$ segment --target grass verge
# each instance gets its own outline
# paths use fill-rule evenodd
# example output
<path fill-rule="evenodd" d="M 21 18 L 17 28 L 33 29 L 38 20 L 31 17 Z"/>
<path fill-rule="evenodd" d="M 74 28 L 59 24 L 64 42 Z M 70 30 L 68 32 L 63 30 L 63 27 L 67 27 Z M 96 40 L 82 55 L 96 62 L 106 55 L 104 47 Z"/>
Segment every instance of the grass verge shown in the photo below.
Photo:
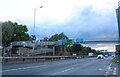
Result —
<path fill-rule="evenodd" d="M 120 56 L 117 56 L 113 58 L 112 61 L 112 62 L 116 63 L 120 63 Z"/>

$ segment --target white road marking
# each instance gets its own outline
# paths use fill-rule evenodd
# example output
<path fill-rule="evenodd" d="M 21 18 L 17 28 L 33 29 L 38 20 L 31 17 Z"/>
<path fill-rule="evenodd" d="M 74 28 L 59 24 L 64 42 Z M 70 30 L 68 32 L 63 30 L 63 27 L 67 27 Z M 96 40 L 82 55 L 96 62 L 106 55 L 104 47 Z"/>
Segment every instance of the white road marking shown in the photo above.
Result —
<path fill-rule="evenodd" d="M 117 68 L 115 66 L 113 70 L 113 75 L 116 75 L 117 73 Z"/>
<path fill-rule="evenodd" d="M 50 75 L 55 75 L 66 72 L 71 70 L 74 69 L 73 67 L 69 69 L 68 69 L 58 72 L 52 74 Z"/>
<path fill-rule="evenodd" d="M 104 69 L 100 68 L 97 70 L 101 70 L 100 71 Z"/>
<path fill-rule="evenodd" d="M 111 67 L 112 63 L 108 66 Z"/>
<path fill-rule="evenodd" d="M 112 63 L 107 67 L 107 69 L 105 75 L 106 77 L 108 75 L 110 71 L 112 71 L 111 67 Z"/>
<path fill-rule="evenodd" d="M 12 69 L 1 71 L 0 72 L 0 73 L 3 72 L 13 71 L 18 70 L 28 69 L 32 68 L 36 68 L 45 66 L 47 65 L 42 65 L 40 66 L 27 67 L 23 68 Z"/>

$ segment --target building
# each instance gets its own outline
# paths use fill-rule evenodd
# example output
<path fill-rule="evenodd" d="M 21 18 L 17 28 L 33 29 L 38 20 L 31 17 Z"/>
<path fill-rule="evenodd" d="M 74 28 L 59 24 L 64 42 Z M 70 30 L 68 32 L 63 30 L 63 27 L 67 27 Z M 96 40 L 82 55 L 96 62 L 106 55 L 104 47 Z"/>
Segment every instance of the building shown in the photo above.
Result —
<path fill-rule="evenodd" d="M 2 22 L 0 22 L 0 56 L 2 56 Z"/>
<path fill-rule="evenodd" d="M 116 9 L 116 13 L 118 25 L 118 28 L 119 38 L 118 38 L 120 42 L 120 2 L 118 2 L 118 8 Z"/>
<path fill-rule="evenodd" d="M 119 54 L 120 56 L 120 0 L 118 3 L 118 8 L 116 9 L 116 13 L 118 25 L 118 45 L 116 45 L 116 50 L 118 55 Z"/>

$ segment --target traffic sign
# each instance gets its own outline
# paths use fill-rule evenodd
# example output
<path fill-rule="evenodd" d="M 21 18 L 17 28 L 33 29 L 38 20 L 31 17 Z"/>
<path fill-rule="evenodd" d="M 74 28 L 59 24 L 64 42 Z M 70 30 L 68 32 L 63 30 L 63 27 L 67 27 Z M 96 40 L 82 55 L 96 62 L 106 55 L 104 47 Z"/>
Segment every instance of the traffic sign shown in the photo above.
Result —
<path fill-rule="evenodd" d="M 35 35 L 31 35 L 32 40 L 36 41 L 34 40 L 36 40 L 36 36 Z"/>
<path fill-rule="evenodd" d="M 82 39 L 75 39 L 74 42 L 74 44 L 77 44 L 84 43 L 84 40 Z"/>
<path fill-rule="evenodd" d="M 64 39 L 66 40 L 62 40 L 62 44 L 65 45 L 73 44 L 72 43 L 72 39 Z"/>

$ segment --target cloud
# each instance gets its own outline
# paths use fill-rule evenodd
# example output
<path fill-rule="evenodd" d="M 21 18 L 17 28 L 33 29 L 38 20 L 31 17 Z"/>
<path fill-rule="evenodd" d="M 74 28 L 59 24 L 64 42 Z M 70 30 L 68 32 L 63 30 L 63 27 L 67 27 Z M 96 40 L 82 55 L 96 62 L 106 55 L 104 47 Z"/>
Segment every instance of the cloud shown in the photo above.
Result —
<path fill-rule="evenodd" d="M 95 40 L 98 39 L 98 40 L 100 39 L 102 40 L 109 39 L 107 40 L 112 39 L 116 40 L 117 38 L 117 30 L 116 17 L 114 11 L 115 13 L 115 9 L 112 9 L 112 12 L 109 12 L 105 11 L 104 13 L 100 11 L 95 11 L 93 6 L 86 6 L 88 7 L 84 7 L 81 11 L 81 9 L 79 10 L 80 7 L 75 8 L 73 11 L 74 11 L 72 16 L 69 17 L 69 20 L 66 20 L 64 24 L 62 24 L 62 25 L 58 23 L 59 24 L 53 23 L 55 24 L 48 24 L 50 23 L 45 24 L 41 24 L 40 27 L 43 27 L 41 28 L 45 29 L 51 33 L 51 32 L 56 33 L 61 32 L 59 31 L 64 32 L 70 37 L 73 38 L 79 38 L 84 37 L 82 38 L 89 39 L 87 38 Z M 115 34 L 113 35 L 110 34 Z"/>
<path fill-rule="evenodd" d="M 115 9 L 117 8 L 117 4 L 119 0 L 2 0 L 0 4 L 0 13 L 1 21 L 5 21 L 9 20 L 20 23 L 21 24 L 26 24 L 29 30 L 29 35 L 33 34 L 33 23 L 34 9 L 37 8 L 36 13 L 36 26 L 35 31 L 36 29 L 36 34 L 38 38 L 49 37 L 54 34 L 63 32 L 70 38 L 74 38 L 72 39 L 78 38 L 82 38 L 86 40 L 117 40 L 118 36 L 117 22 L 116 18 Z M 43 8 L 38 9 L 42 4 Z"/>
<path fill-rule="evenodd" d="M 115 48 L 115 44 L 97 44 L 93 46 L 91 45 L 87 45 L 89 46 L 93 48 L 93 49 L 100 50 L 106 50 L 110 52 L 115 52 L 116 51 Z"/>

